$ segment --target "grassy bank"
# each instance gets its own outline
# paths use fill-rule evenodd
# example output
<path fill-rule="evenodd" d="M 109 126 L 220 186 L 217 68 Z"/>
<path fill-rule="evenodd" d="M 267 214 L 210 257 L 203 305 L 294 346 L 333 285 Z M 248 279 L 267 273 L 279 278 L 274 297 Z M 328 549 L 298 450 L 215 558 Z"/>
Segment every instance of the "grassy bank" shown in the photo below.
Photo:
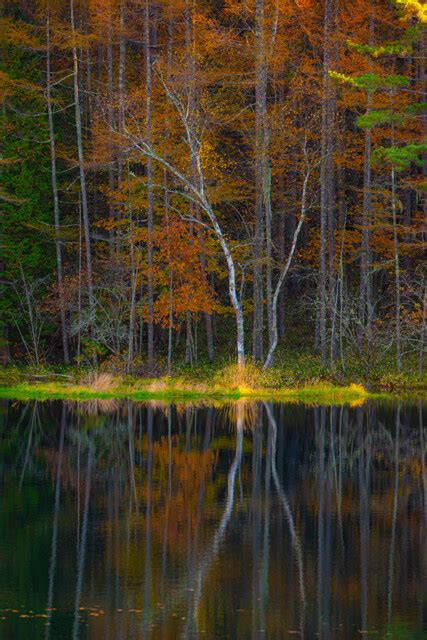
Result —
<path fill-rule="evenodd" d="M 362 387 L 356 384 L 342 387 L 330 385 L 307 386 L 298 388 L 262 389 L 242 387 L 222 387 L 216 385 L 210 388 L 195 383 L 190 387 L 180 381 L 158 381 L 154 383 L 147 380 L 143 380 L 137 383 L 131 384 L 121 381 L 115 381 L 108 389 L 104 388 L 100 389 L 97 384 L 79 385 L 54 382 L 22 383 L 14 386 L 0 387 L 0 397 L 20 400 L 35 399 L 41 400 L 48 399 L 81 400 L 123 398 L 143 401 L 148 400 L 225 400 L 234 400 L 242 398 L 256 400 L 294 400 L 311 402 L 320 401 L 327 403 L 359 401 L 375 395 L 368 392 Z"/>
<path fill-rule="evenodd" d="M 345 375 L 337 375 L 323 368 L 314 356 L 298 354 L 286 359 L 287 365 L 277 366 L 267 371 L 250 364 L 242 372 L 233 364 L 225 363 L 214 365 L 203 364 L 195 368 L 182 366 L 175 369 L 173 377 L 160 376 L 155 377 L 119 375 L 104 368 L 97 372 L 72 368 L 63 369 L 20 367 L 12 366 L 0 369 L 0 397 L 22 399 L 34 398 L 38 399 L 55 398 L 61 399 L 130 398 L 137 400 L 158 399 L 168 400 L 181 399 L 236 399 L 240 398 L 336 402 L 358 401 L 379 395 L 418 396 L 427 396 L 427 379 L 408 372 L 392 373 L 388 370 L 372 369 L 368 378 L 356 370 L 348 370 Z"/>

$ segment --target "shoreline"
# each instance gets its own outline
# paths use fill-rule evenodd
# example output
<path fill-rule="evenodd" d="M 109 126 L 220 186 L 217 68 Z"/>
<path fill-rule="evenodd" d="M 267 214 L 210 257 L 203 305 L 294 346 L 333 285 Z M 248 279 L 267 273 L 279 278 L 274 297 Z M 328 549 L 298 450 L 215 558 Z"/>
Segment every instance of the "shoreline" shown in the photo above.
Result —
<path fill-rule="evenodd" d="M 388 372 L 371 371 L 371 375 L 365 379 L 356 372 L 348 372 L 348 376 L 340 378 L 320 369 L 312 357 L 296 356 L 286 359 L 287 366 L 277 366 L 265 371 L 261 367 L 248 363 L 242 370 L 234 363 L 222 363 L 178 370 L 169 376 L 164 373 L 156 375 L 144 373 L 130 375 L 105 369 L 78 369 L 74 367 L 55 369 L 46 367 L 22 366 L 0 367 L 0 397 L 19 400 L 92 400 L 129 399 L 137 401 L 177 401 L 224 402 L 237 400 L 262 401 L 333 403 L 359 403 L 369 399 L 394 399 L 415 398 L 427 400 L 427 376 L 417 376 L 410 372 L 399 374 Z"/>
<path fill-rule="evenodd" d="M 156 381 L 133 385 L 119 384 L 108 389 L 98 389 L 90 385 L 66 384 L 55 382 L 24 383 L 0 387 L 0 398 L 15 400 L 73 400 L 77 401 L 94 400 L 123 399 L 138 401 L 160 400 L 167 401 L 237 401 L 235 400 L 290 402 L 315 402 L 331 404 L 338 403 L 359 403 L 369 399 L 403 399 L 408 398 L 427 399 L 427 391 L 418 389 L 407 389 L 395 391 L 369 391 L 359 384 L 339 386 L 328 383 L 295 387 L 272 388 L 224 387 L 214 385 L 210 388 L 195 384 L 187 384 Z"/>

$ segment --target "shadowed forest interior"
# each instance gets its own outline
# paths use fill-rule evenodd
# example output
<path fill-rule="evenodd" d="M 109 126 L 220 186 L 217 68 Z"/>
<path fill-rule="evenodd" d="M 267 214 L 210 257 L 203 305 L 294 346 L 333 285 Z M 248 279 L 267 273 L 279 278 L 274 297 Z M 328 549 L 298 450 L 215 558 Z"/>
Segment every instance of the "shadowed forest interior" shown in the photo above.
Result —
<path fill-rule="evenodd" d="M 365 373 L 385 362 L 390 369 L 422 375 L 425 338 L 425 200 L 426 8 L 416 0 L 247 0 L 21 0 L 1 1 L 1 99 L 2 105 L 1 208 L 3 212 L 1 274 L 1 355 L 3 363 L 104 365 L 112 370 L 137 374 L 172 372 L 175 366 L 233 358 L 241 366 L 250 358 L 266 368 L 279 363 L 288 351 L 314 353 L 323 369 L 343 374 L 357 360 Z"/>

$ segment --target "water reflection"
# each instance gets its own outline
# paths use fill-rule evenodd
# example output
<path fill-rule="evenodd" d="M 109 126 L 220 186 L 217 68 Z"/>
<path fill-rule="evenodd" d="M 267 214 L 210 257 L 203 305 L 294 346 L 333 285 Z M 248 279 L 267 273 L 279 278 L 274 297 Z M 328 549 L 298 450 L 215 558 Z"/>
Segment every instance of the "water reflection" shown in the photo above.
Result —
<path fill-rule="evenodd" d="M 0 638 L 134 639 L 139 638 L 280 638 L 290 636 L 321 639 L 359 637 L 422 638 L 427 630 L 424 597 L 426 504 L 425 435 L 422 403 L 369 403 L 356 407 L 311 407 L 237 402 L 220 408 L 107 401 L 84 403 L 17 403 L 4 401 L 1 407 L 0 446 L 1 481 L 0 526 Z"/>

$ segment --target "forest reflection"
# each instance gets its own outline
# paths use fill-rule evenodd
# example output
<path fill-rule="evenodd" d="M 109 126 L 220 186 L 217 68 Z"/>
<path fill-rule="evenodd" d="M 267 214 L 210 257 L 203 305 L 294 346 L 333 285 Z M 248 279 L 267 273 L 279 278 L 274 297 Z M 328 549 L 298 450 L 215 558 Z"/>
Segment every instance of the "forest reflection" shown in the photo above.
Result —
<path fill-rule="evenodd" d="M 279 638 L 291 636 L 322 639 L 355 637 L 422 638 L 426 628 L 423 575 L 426 567 L 426 514 L 425 434 L 422 403 L 367 403 L 361 406 L 332 407 L 238 402 L 219 407 L 102 401 L 86 403 L 19 403 L 3 401 L 1 414 L 0 593 L 0 638 L 132 639 L 137 638 Z"/>

